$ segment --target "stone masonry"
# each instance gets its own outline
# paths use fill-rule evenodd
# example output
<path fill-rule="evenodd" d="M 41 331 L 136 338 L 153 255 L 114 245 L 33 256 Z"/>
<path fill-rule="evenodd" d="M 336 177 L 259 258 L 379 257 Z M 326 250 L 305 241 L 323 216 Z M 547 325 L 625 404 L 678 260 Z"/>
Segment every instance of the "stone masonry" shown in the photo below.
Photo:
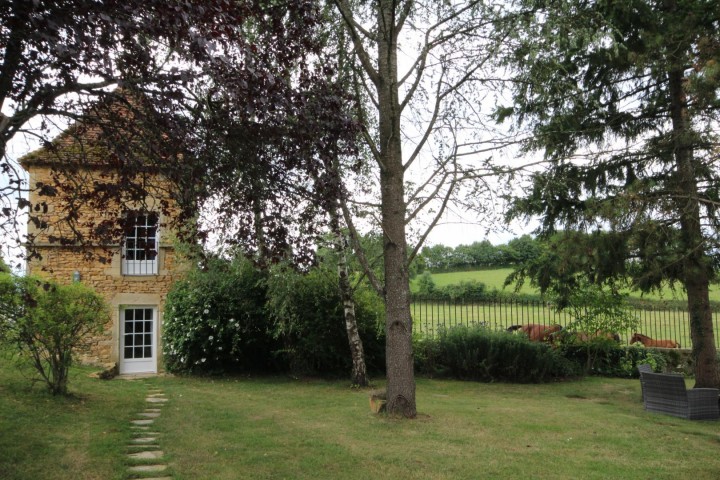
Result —
<path fill-rule="evenodd" d="M 52 277 L 61 283 L 68 283 L 77 279 L 94 289 L 105 298 L 110 308 L 110 318 L 101 336 L 89 339 L 90 347 L 80 355 L 83 362 L 111 368 L 120 360 L 120 307 L 126 305 L 152 306 L 157 308 L 157 355 L 158 371 L 162 362 L 162 348 L 159 343 L 162 336 L 162 321 L 166 296 L 173 282 L 181 278 L 186 266 L 180 261 L 174 248 L 174 234 L 167 225 L 171 223 L 167 213 L 173 211 L 167 195 L 168 187 L 158 174 L 143 173 L 142 183 L 155 186 L 148 188 L 150 194 L 144 199 L 124 202 L 124 208 L 136 208 L 159 213 L 159 242 L 157 275 L 123 275 L 121 267 L 122 260 L 120 243 L 80 247 L 76 244 L 58 240 L 72 232 L 66 219 L 69 211 L 78 212 L 75 228 L 86 238 L 92 238 L 91 227 L 100 221 L 117 219 L 125 213 L 120 207 L 105 206 L 101 210 L 89 204 L 73 205 L 72 209 L 68 208 L 68 202 L 72 202 L 73 191 L 91 188 L 95 182 L 112 182 L 114 173 L 99 162 L 78 163 L 84 167 L 67 169 L 57 168 L 62 157 L 55 152 L 51 154 L 41 149 L 21 159 L 21 164 L 29 172 L 30 200 L 31 207 L 41 223 L 29 223 L 28 234 L 41 257 L 32 259 L 27 265 L 29 274 Z M 72 141 L 60 135 L 60 142 L 67 148 L 72 148 Z M 48 193 L 49 186 L 62 185 L 54 192 Z"/>

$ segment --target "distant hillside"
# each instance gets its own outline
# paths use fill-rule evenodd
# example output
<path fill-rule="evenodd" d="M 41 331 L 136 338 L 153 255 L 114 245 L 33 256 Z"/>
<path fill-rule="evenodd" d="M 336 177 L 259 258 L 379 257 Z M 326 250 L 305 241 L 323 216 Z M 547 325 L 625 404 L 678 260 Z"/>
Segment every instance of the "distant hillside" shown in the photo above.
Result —
<path fill-rule="evenodd" d="M 432 279 L 437 287 L 458 284 L 464 281 L 475 281 L 484 283 L 489 290 L 495 289 L 509 293 L 513 293 L 513 286 L 508 286 L 503 291 L 503 286 L 505 279 L 513 270 L 510 268 L 492 269 L 468 271 L 463 271 L 444 273 L 432 273 Z M 644 295 L 638 292 L 629 292 L 632 300 L 639 301 L 647 301 L 652 302 L 663 301 L 676 302 L 683 304 L 687 299 L 685 293 L 679 290 L 674 292 L 668 289 L 659 294 L 655 293 Z M 710 300 L 713 302 L 720 302 L 720 289 L 718 285 L 711 285 Z M 540 295 L 537 290 L 531 287 L 527 281 L 521 289 L 519 293 L 529 295 L 536 294 Z M 417 292 L 418 276 L 411 283 L 411 291 Z"/>

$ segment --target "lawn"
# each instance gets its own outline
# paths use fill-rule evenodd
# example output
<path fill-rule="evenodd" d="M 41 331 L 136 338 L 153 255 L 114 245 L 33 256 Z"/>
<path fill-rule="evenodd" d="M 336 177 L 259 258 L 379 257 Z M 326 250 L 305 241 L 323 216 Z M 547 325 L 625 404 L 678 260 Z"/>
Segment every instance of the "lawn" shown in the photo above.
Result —
<path fill-rule="evenodd" d="M 97 369 L 77 368 L 72 369 L 69 386 L 74 395 L 68 398 L 51 396 L 40 383 L 32 385 L 28 378 L 29 372 L 19 372 L 13 360 L 0 350 L 0 480 L 53 480 L 57 479 L 90 480 L 126 479 L 123 447 L 131 439 L 130 423 L 131 415 L 143 408 L 145 387 L 134 381 L 103 381 L 89 378 L 88 374 Z"/>
<path fill-rule="evenodd" d="M 88 369 L 76 369 L 70 386 L 79 396 L 70 400 L 51 398 L 37 388 L 30 388 L 5 362 L 0 369 L 0 478 L 6 480 L 43 478 L 103 479 L 122 478 L 124 446 L 129 438 L 128 421 L 144 400 L 145 382 L 164 390 L 169 400 L 155 426 L 175 479 L 355 479 L 382 478 L 408 479 L 543 478 L 570 479 L 638 478 L 671 479 L 677 478 L 714 479 L 720 474 L 718 421 L 693 422 L 643 411 L 638 380 L 596 378 L 540 385 L 487 384 L 419 379 L 417 385 L 419 418 L 409 422 L 370 414 L 367 391 L 349 389 L 346 381 L 298 380 L 283 377 L 221 378 L 157 377 L 142 382 L 121 380 L 104 381 L 87 378 Z"/>
<path fill-rule="evenodd" d="M 458 284 L 463 281 L 475 281 L 484 283 L 490 289 L 496 289 L 500 291 L 513 292 L 514 286 L 503 287 L 506 278 L 514 270 L 511 268 L 494 269 L 441 273 L 433 273 L 432 278 L 436 286 L 440 287 L 454 284 Z M 688 299 L 682 290 L 673 291 L 669 289 L 665 289 L 660 292 L 645 294 L 629 291 L 627 292 L 631 297 L 646 300 L 676 300 L 685 301 Z M 518 293 L 525 294 L 536 294 L 539 292 L 526 281 Z M 720 288 L 716 285 L 711 285 L 710 300 L 720 302 Z M 414 278 L 411 284 L 413 291 L 417 290 L 418 277 Z"/>

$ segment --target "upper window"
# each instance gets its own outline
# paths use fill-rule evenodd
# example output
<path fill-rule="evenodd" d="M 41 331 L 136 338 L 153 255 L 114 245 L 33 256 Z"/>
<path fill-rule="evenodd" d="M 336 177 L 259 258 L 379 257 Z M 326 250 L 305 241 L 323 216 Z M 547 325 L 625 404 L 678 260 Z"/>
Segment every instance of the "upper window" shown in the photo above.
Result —
<path fill-rule="evenodd" d="M 127 218 L 125 236 L 122 250 L 122 273 L 126 275 L 154 275 L 158 273 L 158 222 L 159 218 L 156 213 L 138 212 L 129 212 Z"/>

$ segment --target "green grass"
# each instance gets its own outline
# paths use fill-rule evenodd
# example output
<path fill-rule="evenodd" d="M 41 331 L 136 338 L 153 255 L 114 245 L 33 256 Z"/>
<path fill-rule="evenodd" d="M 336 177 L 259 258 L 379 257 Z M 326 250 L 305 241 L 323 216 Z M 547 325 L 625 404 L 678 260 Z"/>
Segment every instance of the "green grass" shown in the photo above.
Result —
<path fill-rule="evenodd" d="M 132 414 L 143 409 L 145 387 L 130 381 L 105 381 L 89 378 L 87 374 L 98 369 L 73 368 L 69 386 L 74 395 L 69 397 L 52 397 L 41 384 L 33 384 L 15 367 L 15 362 L 3 354 L 0 358 L 0 479 L 7 480 L 101 479 L 106 480 L 125 478 L 124 446 L 131 437 L 129 423 Z"/>
<path fill-rule="evenodd" d="M 514 291 L 514 285 L 503 288 L 506 277 L 514 270 L 511 268 L 494 269 L 441 273 L 433 273 L 432 278 L 437 287 L 458 284 L 463 281 L 475 281 L 484 283 L 490 290 L 494 289 L 510 293 Z M 653 301 L 669 300 L 686 301 L 687 298 L 684 292 L 680 290 L 672 291 L 669 287 L 659 292 L 644 294 L 634 291 L 627 291 L 631 298 Z M 520 294 L 535 295 L 539 295 L 538 290 L 533 287 L 526 281 L 519 291 Z M 720 302 L 720 287 L 711 284 L 710 301 Z M 411 289 L 417 292 L 417 283 L 420 276 L 416 276 L 411 283 Z"/>
<path fill-rule="evenodd" d="M 432 273 L 432 279 L 437 287 L 441 287 L 458 284 L 464 281 L 475 281 L 484 283 L 490 289 L 494 288 L 502 291 L 505 279 L 513 271 L 510 267 L 500 269 L 482 270 L 440 273 Z M 527 284 L 522 287 L 521 293 L 535 294 L 536 290 Z M 417 283 L 420 276 L 416 276 L 411 283 L 411 289 L 417 291 Z M 509 292 L 513 292 L 513 286 L 508 286 L 505 290 Z"/>
<path fill-rule="evenodd" d="M 294 380 L 283 378 L 205 378 L 159 377 L 144 381 L 164 390 L 169 400 L 155 426 L 175 480 L 271 479 L 361 479 L 376 478 L 415 479 L 536 478 L 575 479 L 638 478 L 671 479 L 679 478 L 714 479 L 720 470 L 718 422 L 685 420 L 643 411 L 638 380 L 591 378 L 585 380 L 538 385 L 488 384 L 417 379 L 418 419 L 407 421 L 370 414 L 367 391 L 349 389 L 346 381 Z M 129 437 L 128 420 L 142 405 L 146 388 L 141 383 L 122 380 L 103 381 L 87 378 L 88 369 L 75 369 L 72 386 L 79 396 L 74 399 L 53 398 L 28 385 L 6 362 L 0 365 L 0 476 L 3 480 L 72 478 L 77 479 L 125 479 L 124 447 Z"/>
<path fill-rule="evenodd" d="M 363 479 L 374 478 L 419 479 L 532 478 L 654 478 L 716 478 L 720 468 L 718 422 L 692 422 L 643 412 L 638 381 L 594 378 L 581 381 L 540 385 L 483 384 L 419 379 L 417 387 L 419 418 L 411 422 L 375 416 L 369 412 L 368 392 L 348 390 L 346 382 L 298 381 L 277 378 L 212 380 L 193 378 L 157 379 L 172 401 L 157 426 L 169 440 L 162 448 L 168 453 L 177 479 Z"/>

